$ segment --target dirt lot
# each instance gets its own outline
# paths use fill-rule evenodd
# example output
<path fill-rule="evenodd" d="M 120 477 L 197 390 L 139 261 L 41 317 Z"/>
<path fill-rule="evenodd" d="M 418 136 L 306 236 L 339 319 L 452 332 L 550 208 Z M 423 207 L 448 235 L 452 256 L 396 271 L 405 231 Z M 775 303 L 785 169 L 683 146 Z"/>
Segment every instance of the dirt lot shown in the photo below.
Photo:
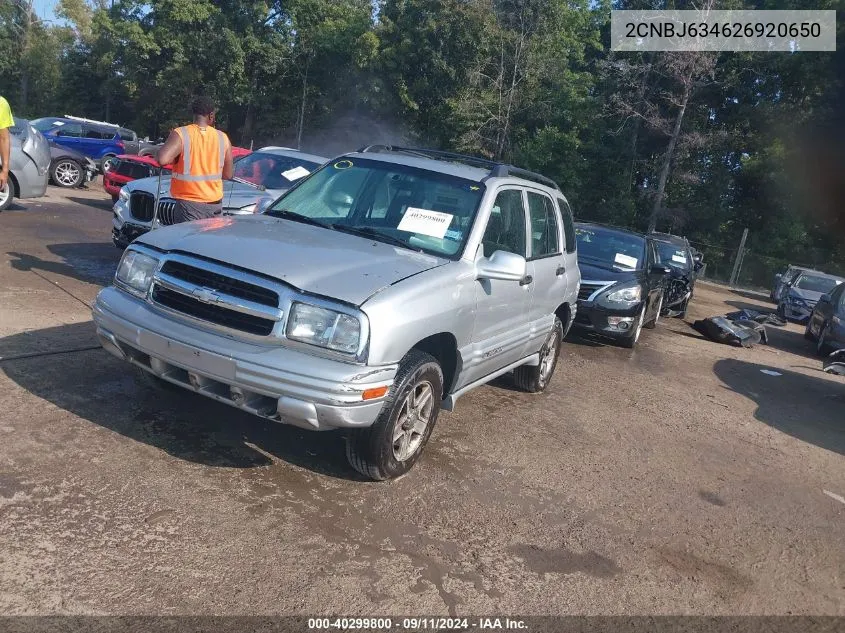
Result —
<path fill-rule="evenodd" d="M 442 415 L 424 459 L 409 476 L 388 485 L 360 481 L 346 464 L 340 437 L 273 425 L 194 395 L 155 391 L 137 381 L 132 369 L 98 349 L 88 309 L 98 289 L 109 281 L 120 254 L 109 241 L 110 206 L 103 193 L 58 191 L 0 215 L 0 613 L 23 614 L 596 614 L 845 614 L 845 380 L 824 374 L 799 326 L 771 328 L 772 344 L 746 351 L 707 342 L 679 319 L 662 321 L 633 352 L 588 341 L 569 342 L 550 389 L 539 397 L 519 393 L 505 379 L 462 398 L 455 413 Z M 732 307 L 766 305 L 758 298 L 701 285 L 689 319 L 723 313 Z"/>

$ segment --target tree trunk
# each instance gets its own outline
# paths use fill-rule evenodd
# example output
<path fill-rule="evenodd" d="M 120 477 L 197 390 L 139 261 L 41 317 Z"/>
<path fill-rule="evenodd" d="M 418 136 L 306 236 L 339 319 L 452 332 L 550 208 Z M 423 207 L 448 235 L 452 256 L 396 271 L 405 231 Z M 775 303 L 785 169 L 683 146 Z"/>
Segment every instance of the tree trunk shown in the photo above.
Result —
<path fill-rule="evenodd" d="M 301 142 L 304 123 L 304 117 L 306 102 L 308 71 L 310 59 L 306 59 L 306 62 L 303 77 L 301 101 L 298 125 L 297 142 L 297 150 L 301 149 Z"/>
<path fill-rule="evenodd" d="M 665 190 L 671 168 L 674 152 L 680 133 L 686 107 L 692 91 L 692 86 L 691 81 L 688 81 L 685 86 L 682 98 L 675 121 L 668 147 L 664 156 L 659 178 L 657 191 L 648 226 L 648 232 L 653 232 L 656 228 L 657 220 L 660 212 L 665 194 Z"/>

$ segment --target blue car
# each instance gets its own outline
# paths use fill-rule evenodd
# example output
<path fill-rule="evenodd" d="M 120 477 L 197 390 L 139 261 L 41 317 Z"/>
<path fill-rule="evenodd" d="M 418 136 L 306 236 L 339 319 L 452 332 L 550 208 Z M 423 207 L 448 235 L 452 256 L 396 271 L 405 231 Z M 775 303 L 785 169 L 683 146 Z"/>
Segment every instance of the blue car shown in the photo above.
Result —
<path fill-rule="evenodd" d="M 31 125 L 43 134 L 50 141 L 76 151 L 93 159 L 101 171 L 108 171 L 114 158 L 126 151 L 126 141 L 135 141 L 138 137 L 133 131 L 114 125 L 77 118 L 61 117 L 44 117 L 30 121 Z"/>

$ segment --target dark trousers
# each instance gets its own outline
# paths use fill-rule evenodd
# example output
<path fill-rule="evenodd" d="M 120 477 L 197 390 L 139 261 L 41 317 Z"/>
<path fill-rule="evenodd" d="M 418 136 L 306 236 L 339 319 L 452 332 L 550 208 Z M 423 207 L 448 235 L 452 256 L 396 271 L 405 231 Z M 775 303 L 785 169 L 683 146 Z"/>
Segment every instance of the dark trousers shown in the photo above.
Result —
<path fill-rule="evenodd" d="M 203 203 L 179 199 L 177 199 L 174 211 L 174 222 L 179 223 L 208 218 L 221 215 L 222 211 L 222 200 L 215 203 Z"/>

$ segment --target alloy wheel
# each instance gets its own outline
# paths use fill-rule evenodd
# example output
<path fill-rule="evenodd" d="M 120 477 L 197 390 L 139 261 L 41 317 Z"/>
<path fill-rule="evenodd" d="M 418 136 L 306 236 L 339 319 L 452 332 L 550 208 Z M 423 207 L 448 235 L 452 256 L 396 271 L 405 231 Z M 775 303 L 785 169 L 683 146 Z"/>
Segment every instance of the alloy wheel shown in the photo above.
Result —
<path fill-rule="evenodd" d="M 399 462 L 404 462 L 414 455 L 420 448 L 431 420 L 434 407 L 434 391 L 432 385 L 427 381 L 421 381 L 414 384 L 403 402 L 394 428 L 392 445 L 394 458 Z"/>
<path fill-rule="evenodd" d="M 79 167 L 74 161 L 62 161 L 56 165 L 55 172 L 55 177 L 59 184 L 66 187 L 70 187 L 75 185 L 79 181 L 81 172 Z"/>
<path fill-rule="evenodd" d="M 544 387 L 550 378 L 555 366 L 555 362 L 560 344 L 560 338 L 557 334 L 557 330 L 553 328 L 552 332 L 541 350 L 541 356 L 539 378 L 540 387 Z"/>

